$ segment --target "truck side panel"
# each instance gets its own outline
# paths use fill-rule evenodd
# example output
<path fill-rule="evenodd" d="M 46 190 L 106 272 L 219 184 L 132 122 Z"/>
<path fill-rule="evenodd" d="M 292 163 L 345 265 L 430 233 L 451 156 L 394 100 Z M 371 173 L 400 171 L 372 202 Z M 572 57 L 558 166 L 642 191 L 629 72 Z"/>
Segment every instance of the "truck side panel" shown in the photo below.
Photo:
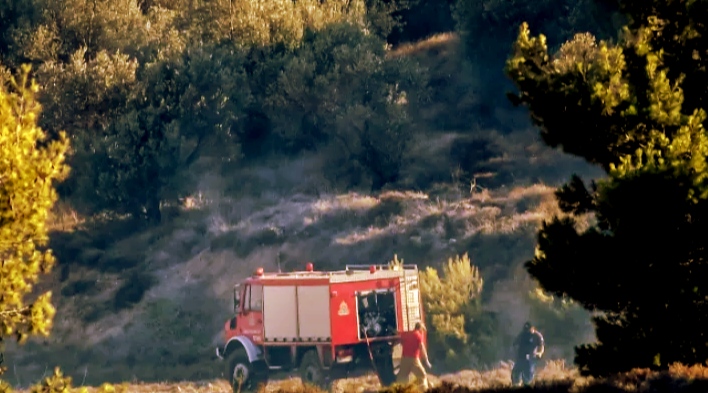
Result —
<path fill-rule="evenodd" d="M 281 341 L 294 341 L 297 337 L 297 309 L 296 286 L 292 285 L 290 286 L 264 286 L 264 322 L 265 330 L 264 334 L 266 342 Z"/>
<path fill-rule="evenodd" d="M 329 285 L 306 286 L 297 286 L 297 299 L 299 327 L 299 338 L 305 341 L 329 341 L 331 338 L 330 311 L 330 289 Z"/>

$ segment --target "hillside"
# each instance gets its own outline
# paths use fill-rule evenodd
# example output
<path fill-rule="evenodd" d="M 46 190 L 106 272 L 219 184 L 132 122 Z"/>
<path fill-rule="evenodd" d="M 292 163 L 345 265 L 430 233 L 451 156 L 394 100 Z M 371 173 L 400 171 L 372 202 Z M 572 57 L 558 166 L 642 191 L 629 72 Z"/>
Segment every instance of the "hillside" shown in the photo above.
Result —
<path fill-rule="evenodd" d="M 427 129 L 419 130 L 397 186 L 375 193 L 359 190 L 340 191 L 328 185 L 320 171 L 326 156 L 313 154 L 294 159 L 275 159 L 244 167 L 228 178 L 216 176 L 201 178 L 200 195 L 184 200 L 181 206 L 166 207 L 164 224 L 144 231 L 129 221 L 79 221 L 74 214 L 57 214 L 52 244 L 61 264 L 38 289 L 53 289 L 58 310 L 52 337 L 41 342 L 34 341 L 21 348 L 8 347 L 9 381 L 23 387 L 36 380 L 57 365 L 74 378 L 89 384 L 126 381 L 203 380 L 220 377 L 221 368 L 213 355 L 223 322 L 229 317 L 232 284 L 259 266 L 275 270 L 277 260 L 283 269 L 297 269 L 310 260 L 320 269 L 338 268 L 347 263 L 386 263 L 396 254 L 407 262 L 431 267 L 456 254 L 468 253 L 485 278 L 485 307 L 498 313 L 508 339 L 529 316 L 528 292 L 535 288 L 519 265 L 533 254 L 535 229 L 542 219 L 557 211 L 552 191 L 573 172 L 592 176 L 595 172 L 585 164 L 543 146 L 521 111 L 500 108 L 494 119 L 495 130 L 475 126 L 474 133 Z M 459 91 L 472 83 L 463 71 L 457 35 L 450 33 L 398 47 L 388 55 L 413 57 L 433 70 L 437 99 L 421 115 L 430 119 L 468 113 L 480 100 L 471 88 L 461 95 Z M 566 344 L 555 344 L 549 339 L 548 357 L 568 357 L 573 349 Z M 582 329 L 569 333 L 578 340 L 593 340 L 587 320 Z M 226 190 L 238 184 L 241 196 L 231 198 Z M 424 183 L 431 183 L 425 190 L 405 186 Z M 506 359 L 509 353 L 501 352 L 498 360 Z"/>

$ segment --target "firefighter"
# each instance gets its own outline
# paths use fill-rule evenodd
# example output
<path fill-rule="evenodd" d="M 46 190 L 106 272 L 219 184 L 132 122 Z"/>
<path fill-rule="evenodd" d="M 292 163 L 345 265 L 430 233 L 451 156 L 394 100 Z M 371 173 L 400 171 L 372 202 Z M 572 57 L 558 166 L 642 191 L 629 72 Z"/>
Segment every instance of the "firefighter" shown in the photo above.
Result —
<path fill-rule="evenodd" d="M 521 332 L 516 338 L 513 345 L 517 350 L 516 360 L 511 373 L 512 385 L 517 384 L 520 378 L 523 384 L 528 385 L 533 381 L 535 374 L 535 368 L 537 359 L 541 358 L 545 349 L 544 339 L 542 335 L 530 322 L 526 322 Z"/>
<path fill-rule="evenodd" d="M 407 384 L 410 373 L 413 373 L 420 385 L 424 390 L 428 390 L 428 381 L 426 372 L 421 361 L 421 355 L 424 360 L 427 367 L 431 370 L 432 366 L 429 361 L 423 338 L 423 333 L 426 329 L 422 322 L 416 323 L 414 331 L 405 334 L 401 336 L 402 354 L 399 372 L 397 376 L 397 382 Z"/>

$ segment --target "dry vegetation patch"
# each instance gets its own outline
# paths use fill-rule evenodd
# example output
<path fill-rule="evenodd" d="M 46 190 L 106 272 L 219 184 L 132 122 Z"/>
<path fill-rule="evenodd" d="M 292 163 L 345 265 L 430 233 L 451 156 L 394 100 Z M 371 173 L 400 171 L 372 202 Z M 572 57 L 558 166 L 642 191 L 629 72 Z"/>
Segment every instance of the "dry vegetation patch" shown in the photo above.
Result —
<path fill-rule="evenodd" d="M 546 393 L 698 393 L 708 392 L 708 367 L 697 365 L 693 366 L 673 365 L 667 371 L 661 372 L 639 369 L 606 378 L 585 378 L 579 376 L 576 369 L 566 366 L 564 362 L 556 360 L 549 360 L 540 368 L 535 382 L 529 388 L 511 387 L 509 381 L 512 364 L 502 363 L 496 368 L 483 371 L 467 370 L 430 378 L 432 386 L 428 393 L 490 393 L 513 392 Z M 212 380 L 210 381 L 174 383 L 125 383 L 100 387 L 86 387 L 85 393 L 121 392 L 131 393 L 230 393 L 230 388 L 224 380 Z M 395 386 L 382 390 L 373 374 L 358 378 L 340 380 L 332 388 L 332 393 L 419 393 L 417 389 L 411 386 Z M 299 378 L 288 378 L 271 382 L 261 389 L 260 393 L 325 393 L 319 388 L 302 384 Z M 18 390 L 22 393 L 29 392 L 28 390 Z"/>
<path fill-rule="evenodd" d="M 416 42 L 407 42 L 398 46 L 388 53 L 388 56 L 393 57 L 429 56 L 452 55 L 458 53 L 459 38 L 458 34 L 451 32 L 447 32 L 434 35 L 426 39 Z"/>

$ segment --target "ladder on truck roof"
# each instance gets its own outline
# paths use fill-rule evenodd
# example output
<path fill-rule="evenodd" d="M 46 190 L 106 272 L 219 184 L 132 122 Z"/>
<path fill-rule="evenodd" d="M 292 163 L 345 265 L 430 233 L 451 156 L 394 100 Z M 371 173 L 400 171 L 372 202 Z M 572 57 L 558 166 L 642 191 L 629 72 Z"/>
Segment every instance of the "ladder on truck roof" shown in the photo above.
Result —
<path fill-rule="evenodd" d="M 416 268 L 415 274 L 408 274 L 404 269 L 403 274 L 403 280 L 398 284 L 403 286 L 401 291 L 405 301 L 400 302 L 405 305 L 405 312 L 403 314 L 404 321 L 402 321 L 407 331 L 413 330 L 416 323 L 421 321 L 420 306 L 420 298 L 419 275 Z"/>
<path fill-rule="evenodd" d="M 420 306 L 420 297 L 419 274 L 417 265 L 411 264 L 402 264 L 401 277 L 399 281 L 399 286 L 401 295 L 402 319 L 403 317 L 402 326 L 404 331 L 409 331 L 413 330 L 416 323 L 421 321 Z M 372 265 L 355 264 L 353 265 L 346 265 L 346 270 L 369 270 Z M 373 265 L 378 270 L 396 270 L 392 265 Z"/>

